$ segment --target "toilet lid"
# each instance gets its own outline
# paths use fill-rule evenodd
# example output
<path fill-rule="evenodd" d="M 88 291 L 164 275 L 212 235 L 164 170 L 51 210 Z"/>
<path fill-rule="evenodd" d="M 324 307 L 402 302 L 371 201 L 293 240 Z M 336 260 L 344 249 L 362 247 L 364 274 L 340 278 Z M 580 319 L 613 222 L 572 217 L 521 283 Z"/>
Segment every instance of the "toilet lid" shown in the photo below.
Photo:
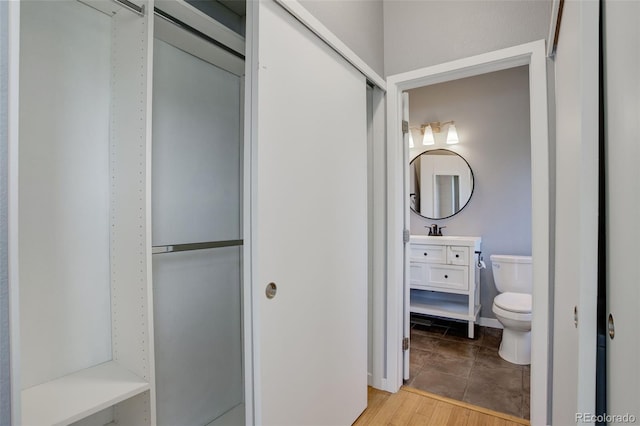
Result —
<path fill-rule="evenodd" d="M 532 307 L 532 298 L 530 294 L 516 293 L 510 292 L 502 293 L 495 297 L 494 302 L 497 306 L 505 310 L 520 313 L 531 313 Z"/>

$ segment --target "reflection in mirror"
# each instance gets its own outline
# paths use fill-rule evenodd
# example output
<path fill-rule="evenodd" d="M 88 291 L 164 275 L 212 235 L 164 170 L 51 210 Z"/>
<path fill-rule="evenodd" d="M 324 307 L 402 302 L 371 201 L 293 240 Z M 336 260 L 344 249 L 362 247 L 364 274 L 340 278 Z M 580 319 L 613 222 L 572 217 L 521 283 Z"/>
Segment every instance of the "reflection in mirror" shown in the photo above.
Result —
<path fill-rule="evenodd" d="M 439 175 L 435 175 L 435 193 L 437 195 L 434 199 L 434 209 L 439 217 L 447 217 L 452 215 L 459 210 L 459 175 Z"/>
<path fill-rule="evenodd" d="M 424 152 L 413 159 L 410 164 L 410 205 L 412 210 L 424 217 L 430 219 L 442 219 L 450 217 L 456 214 L 466 206 L 473 192 L 474 183 L 473 172 L 465 159 L 455 152 L 443 149 L 438 149 Z"/>

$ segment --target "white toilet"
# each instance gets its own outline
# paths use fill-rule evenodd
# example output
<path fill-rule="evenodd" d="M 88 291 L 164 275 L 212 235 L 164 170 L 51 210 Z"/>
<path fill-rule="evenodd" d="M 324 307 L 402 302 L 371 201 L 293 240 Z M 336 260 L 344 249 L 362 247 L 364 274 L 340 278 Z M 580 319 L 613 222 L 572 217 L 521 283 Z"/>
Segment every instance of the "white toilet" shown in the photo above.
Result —
<path fill-rule="evenodd" d="M 499 354 L 505 360 L 515 364 L 524 365 L 530 364 L 531 358 L 531 344 L 532 294 L 532 257 L 528 256 L 496 255 L 491 255 L 492 268 L 495 285 L 499 293 L 494 299 L 492 310 L 500 323 L 504 326 L 502 340 L 500 345 Z"/>

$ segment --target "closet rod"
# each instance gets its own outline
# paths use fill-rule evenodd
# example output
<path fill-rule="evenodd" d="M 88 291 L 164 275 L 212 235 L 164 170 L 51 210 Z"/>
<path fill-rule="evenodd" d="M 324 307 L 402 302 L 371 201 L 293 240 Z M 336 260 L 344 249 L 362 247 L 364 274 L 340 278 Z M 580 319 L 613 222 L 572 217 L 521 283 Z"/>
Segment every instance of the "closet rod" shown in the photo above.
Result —
<path fill-rule="evenodd" d="M 224 44 L 191 26 L 156 7 L 154 7 L 154 14 L 159 17 L 206 41 L 235 56 L 245 61 L 245 56 L 242 54 Z"/>
<path fill-rule="evenodd" d="M 224 241 L 203 242 L 156 246 L 152 246 L 152 254 L 158 254 L 206 249 L 239 246 L 243 246 L 243 240 L 228 240 Z"/>
<path fill-rule="evenodd" d="M 145 5 L 139 6 L 132 2 L 128 0 L 112 0 L 115 2 L 128 9 L 141 16 L 145 16 Z"/>

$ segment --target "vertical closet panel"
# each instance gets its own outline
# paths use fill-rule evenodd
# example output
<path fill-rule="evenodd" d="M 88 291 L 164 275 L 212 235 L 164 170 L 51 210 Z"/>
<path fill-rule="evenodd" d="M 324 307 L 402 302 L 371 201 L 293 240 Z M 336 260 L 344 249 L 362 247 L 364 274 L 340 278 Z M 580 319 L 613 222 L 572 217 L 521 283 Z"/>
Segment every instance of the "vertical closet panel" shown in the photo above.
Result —
<path fill-rule="evenodd" d="M 157 38 L 154 47 L 154 69 L 152 189 L 153 246 L 173 246 L 179 244 L 239 240 L 241 211 L 240 172 L 240 78 Z M 241 309 L 241 248 L 236 246 L 154 254 L 153 258 L 156 376 L 159 425 L 205 425 L 243 403 Z"/>
<path fill-rule="evenodd" d="M 110 289 L 109 276 L 109 168 L 110 50 L 111 18 L 78 2 L 28 2 L 21 2 L 20 167 L 20 291 L 22 386 L 26 388 L 111 359 Z"/>
<path fill-rule="evenodd" d="M 154 48 L 153 159 L 155 171 L 153 175 L 153 245 L 161 245 L 238 239 L 240 232 L 240 132 L 240 78 L 172 46 L 156 38 Z"/>
<path fill-rule="evenodd" d="M 110 231 L 112 325 L 113 357 L 126 368 L 147 380 L 152 380 L 153 360 L 149 353 L 153 347 L 149 335 L 152 329 L 151 307 L 150 256 L 147 249 L 150 244 L 149 201 L 150 181 L 150 103 L 151 79 L 147 71 L 151 64 L 149 52 L 152 46 L 153 19 L 147 15 L 143 18 L 128 10 L 120 10 L 112 19 L 112 74 L 111 89 L 112 95 L 110 133 Z"/>

